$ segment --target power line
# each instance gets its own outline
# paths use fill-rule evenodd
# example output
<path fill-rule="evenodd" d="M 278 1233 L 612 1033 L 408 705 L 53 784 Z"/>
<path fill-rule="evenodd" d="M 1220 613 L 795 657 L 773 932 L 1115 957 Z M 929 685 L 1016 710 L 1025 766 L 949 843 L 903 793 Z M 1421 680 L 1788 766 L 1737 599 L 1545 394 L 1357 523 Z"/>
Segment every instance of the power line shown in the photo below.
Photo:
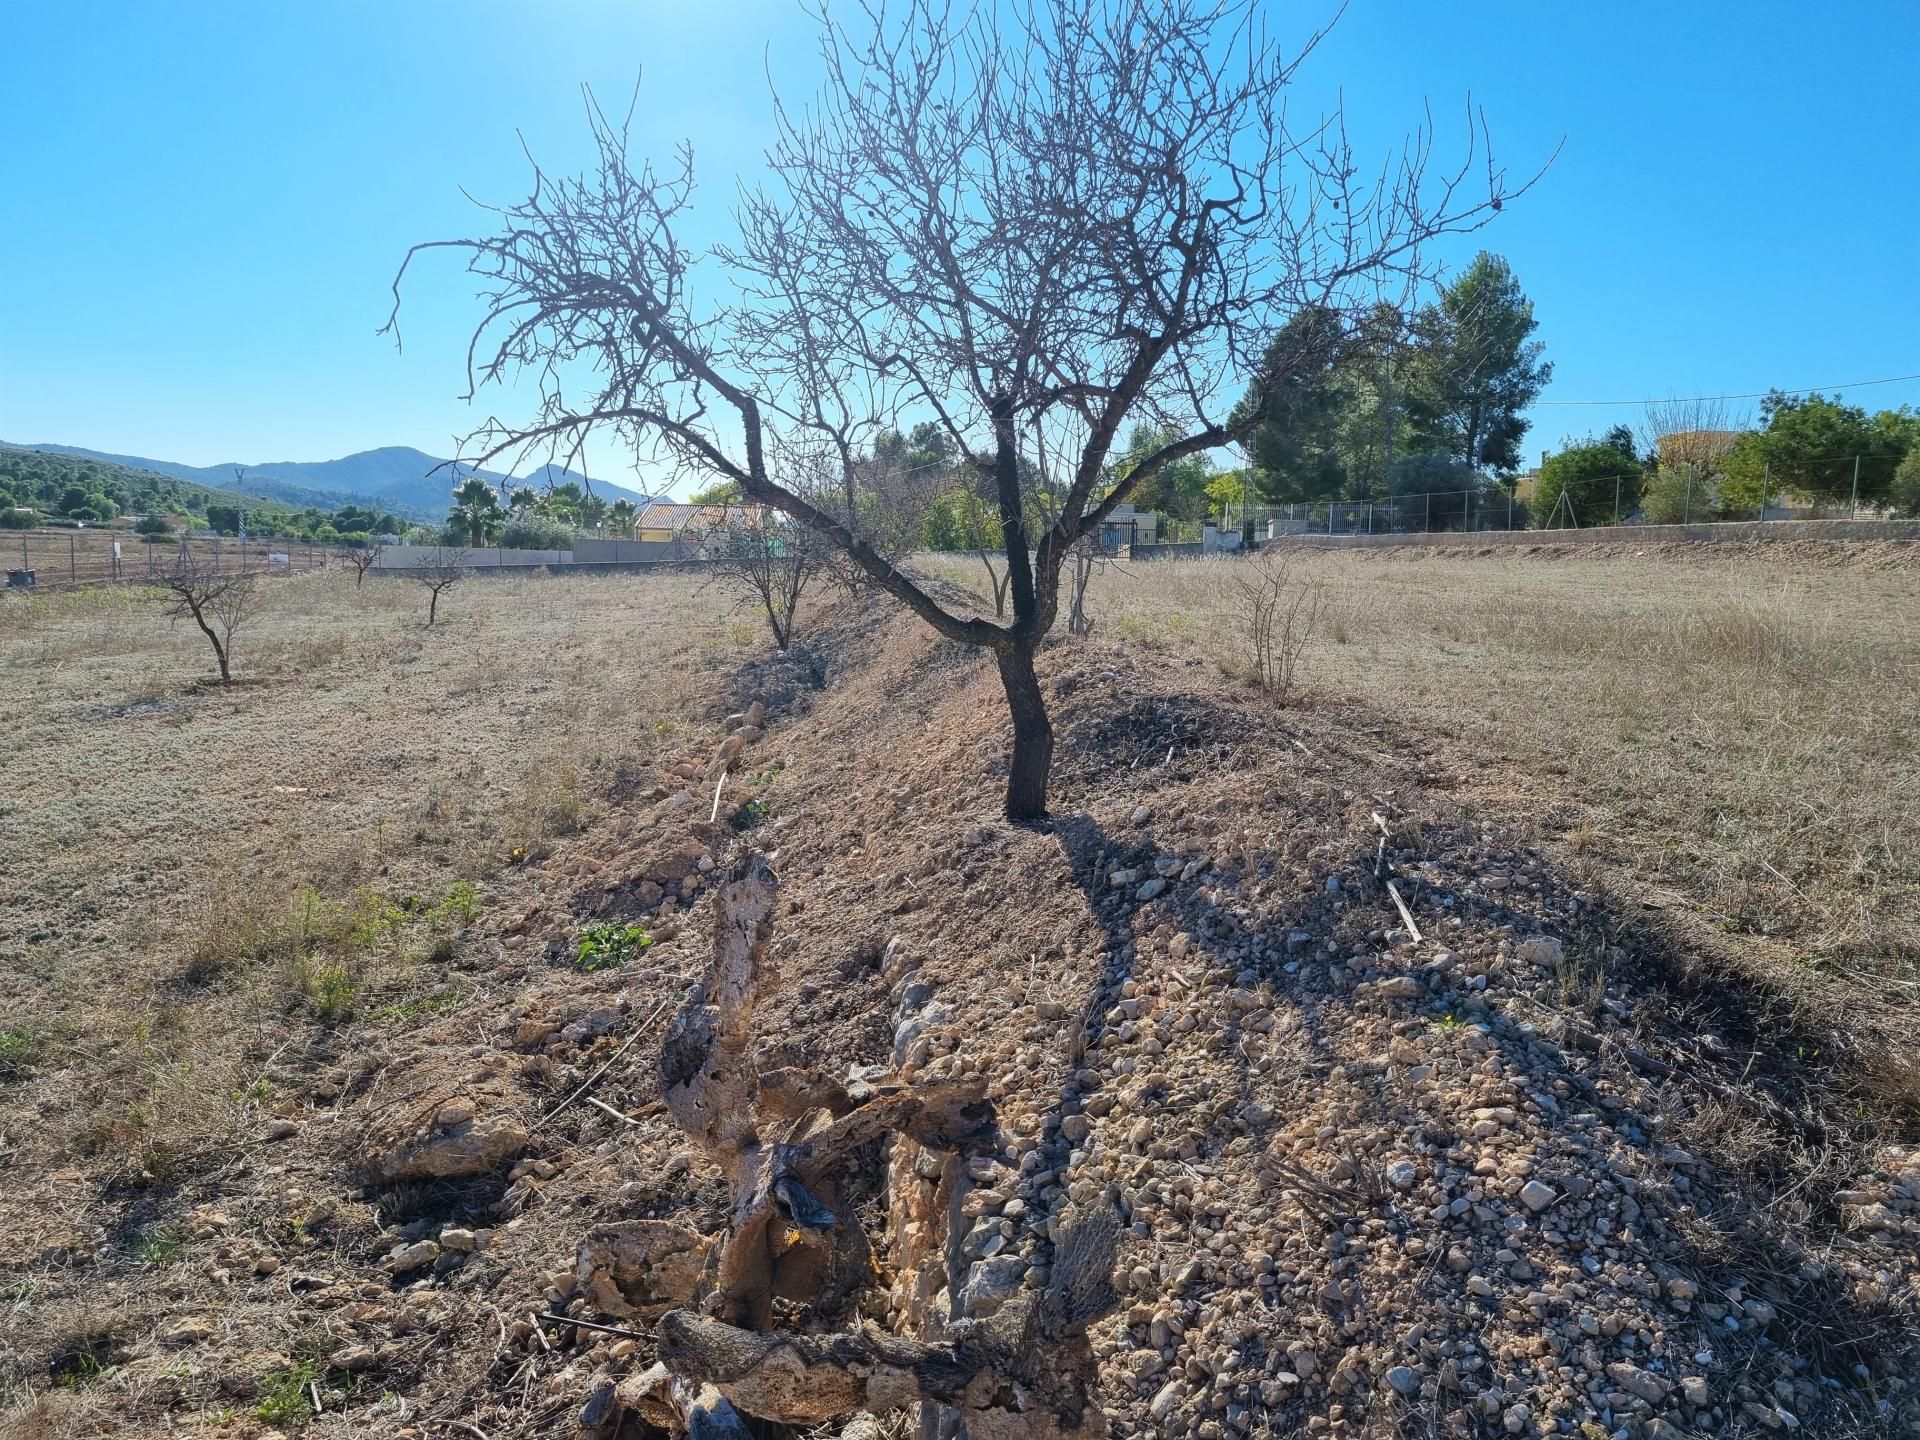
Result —
<path fill-rule="evenodd" d="M 1788 389 L 1777 387 L 1770 391 L 1687 397 L 1657 397 L 1641 399 L 1601 400 L 1551 400 L 1534 402 L 1536 407 L 1597 407 L 1631 405 L 1677 404 L 1761 398 L 1773 393 L 1792 395 L 1844 390 L 1920 379 L 1919 373 L 1849 383 Z"/>

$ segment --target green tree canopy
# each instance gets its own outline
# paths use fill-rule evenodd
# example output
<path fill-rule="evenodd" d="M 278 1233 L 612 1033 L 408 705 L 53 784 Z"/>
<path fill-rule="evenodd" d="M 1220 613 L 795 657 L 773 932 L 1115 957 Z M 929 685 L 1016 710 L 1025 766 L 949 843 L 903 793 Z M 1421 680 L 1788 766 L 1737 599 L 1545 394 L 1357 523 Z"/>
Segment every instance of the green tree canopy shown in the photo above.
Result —
<path fill-rule="evenodd" d="M 1284 377 L 1268 400 L 1267 418 L 1251 436 L 1247 448 L 1255 470 L 1255 487 L 1261 499 L 1270 503 L 1335 499 L 1345 491 L 1347 468 L 1341 449 L 1342 430 L 1358 399 L 1354 377 L 1348 373 L 1349 348 L 1340 317 L 1332 311 L 1312 306 L 1293 315 L 1270 342 L 1265 359 L 1270 372 Z M 1250 394 L 1241 404 L 1235 418 L 1244 414 L 1256 398 Z"/>
<path fill-rule="evenodd" d="M 1554 528 L 1565 527 L 1569 508 L 1580 526 L 1610 524 L 1629 515 L 1638 507 L 1643 473 L 1630 436 L 1620 432 L 1600 440 L 1590 440 L 1563 449 L 1542 463 L 1531 508 L 1539 526 Z"/>
<path fill-rule="evenodd" d="M 741 498 L 738 483 L 728 480 L 716 482 L 694 492 L 689 496 L 688 503 L 695 505 L 712 505 L 737 504 Z"/>
<path fill-rule="evenodd" d="M 1542 359 L 1543 343 L 1531 338 L 1538 327 L 1532 307 L 1506 259 L 1484 251 L 1414 319 L 1414 344 L 1404 403 L 1418 449 L 1451 455 L 1472 467 L 1502 474 L 1517 470 L 1521 462 L 1520 444 L 1528 426 L 1522 415 L 1551 377 L 1552 365 Z"/>
<path fill-rule="evenodd" d="M 1863 409 L 1817 393 L 1794 397 L 1775 390 L 1761 402 L 1762 428 L 1740 436 L 1727 458 L 1719 492 L 1722 508 L 1732 514 L 1758 513 L 1762 504 L 1778 504 L 1787 493 L 1826 503 L 1847 503 L 1852 499 L 1857 462 L 1859 503 L 1873 506 L 1887 499 L 1895 473 L 1906 453 L 1920 442 L 1920 417 L 1908 410 L 1884 411 L 1872 417 Z"/>
<path fill-rule="evenodd" d="M 1212 467 L 1204 453 L 1196 453 L 1166 464 L 1135 490 L 1129 501 L 1138 510 L 1162 512 L 1180 520 L 1202 520 L 1208 512 L 1207 486 L 1212 476 Z M 1143 459 L 1179 438 L 1178 433 L 1141 424 L 1132 429 L 1125 448 L 1111 467 L 1115 482 L 1124 479 Z"/>
<path fill-rule="evenodd" d="M 1889 505 L 1897 514 L 1910 517 L 1920 516 L 1920 444 L 1916 444 L 1904 457 L 1894 473 L 1887 498 Z"/>

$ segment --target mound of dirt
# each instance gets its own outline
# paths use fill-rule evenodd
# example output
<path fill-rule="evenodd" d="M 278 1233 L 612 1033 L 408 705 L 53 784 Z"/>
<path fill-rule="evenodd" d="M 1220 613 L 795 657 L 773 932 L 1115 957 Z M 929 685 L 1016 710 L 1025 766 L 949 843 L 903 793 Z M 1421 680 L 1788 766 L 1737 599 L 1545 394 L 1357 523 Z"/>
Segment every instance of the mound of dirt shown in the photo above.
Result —
<path fill-rule="evenodd" d="M 1058 738 L 1053 822 L 1016 828 L 997 813 L 1007 756 L 998 680 L 983 657 L 938 646 L 915 622 L 872 605 L 839 615 L 803 661 L 777 663 L 783 691 L 717 696 L 713 725 L 572 840 L 511 874 L 498 915 L 465 943 L 513 1002 L 433 1020 L 296 1119 L 269 1166 L 219 1178 L 192 1199 L 203 1208 L 244 1204 L 245 1224 L 213 1225 L 220 1280 L 110 1344 L 149 1384 L 147 1406 L 180 1426 L 262 1370 L 261 1348 L 309 1356 L 332 1404 L 315 1433 L 571 1434 L 570 1411 L 658 1358 L 646 1317 L 684 1296 L 730 1205 L 722 1175 L 672 1124 L 658 1078 L 664 1028 L 706 961 L 710 879 L 753 846 L 781 876 L 771 987 L 756 1015 L 760 1067 L 804 1066 L 852 1089 L 875 1077 L 982 1082 L 1001 1126 L 998 1148 L 971 1161 L 953 1243 L 904 1276 L 880 1253 L 868 1318 L 977 1317 L 1050 1282 L 1070 1211 L 1118 1217 L 1120 1310 L 1092 1333 L 1099 1397 L 1117 1435 L 1604 1435 L 1913 1433 L 1920 1410 L 1920 1152 L 1888 1118 L 1863 1110 L 1758 997 L 1673 949 L 1618 879 L 1566 867 L 1507 822 L 1443 793 L 1420 746 L 1336 708 L 1276 711 L 1193 670 L 1099 644 L 1057 642 L 1041 656 Z M 652 944 L 601 970 L 577 963 L 583 924 L 642 924 Z M 883 1204 L 882 1166 L 867 1162 L 841 1182 L 854 1207 Z"/>

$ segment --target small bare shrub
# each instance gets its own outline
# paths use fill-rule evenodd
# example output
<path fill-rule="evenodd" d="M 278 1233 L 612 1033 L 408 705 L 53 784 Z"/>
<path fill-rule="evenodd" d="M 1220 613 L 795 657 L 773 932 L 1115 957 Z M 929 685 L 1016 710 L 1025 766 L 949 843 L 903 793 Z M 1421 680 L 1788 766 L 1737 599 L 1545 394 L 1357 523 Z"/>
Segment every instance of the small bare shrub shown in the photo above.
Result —
<path fill-rule="evenodd" d="M 1318 578 L 1296 576 L 1290 555 L 1270 549 L 1250 562 L 1245 572 L 1236 576 L 1240 622 L 1250 654 L 1251 679 L 1277 704 L 1285 705 L 1294 688 L 1298 661 L 1326 608 L 1326 588 Z"/>
<path fill-rule="evenodd" d="M 437 547 L 423 558 L 412 578 L 430 593 L 430 601 L 427 627 L 431 629 L 436 619 L 438 602 L 442 594 L 463 579 L 469 573 L 468 552 L 464 549 Z"/>

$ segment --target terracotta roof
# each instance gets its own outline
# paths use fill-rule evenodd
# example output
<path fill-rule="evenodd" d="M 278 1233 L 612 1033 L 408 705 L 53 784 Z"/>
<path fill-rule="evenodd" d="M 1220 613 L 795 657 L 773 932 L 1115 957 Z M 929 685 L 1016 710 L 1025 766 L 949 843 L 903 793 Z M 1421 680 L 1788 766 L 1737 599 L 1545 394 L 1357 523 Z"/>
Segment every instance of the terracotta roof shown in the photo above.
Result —
<path fill-rule="evenodd" d="M 688 503 L 652 502 L 641 511 L 635 523 L 640 528 L 664 528 L 676 532 L 692 524 L 705 527 L 758 518 L 764 508 L 732 505 L 696 505 Z"/>

